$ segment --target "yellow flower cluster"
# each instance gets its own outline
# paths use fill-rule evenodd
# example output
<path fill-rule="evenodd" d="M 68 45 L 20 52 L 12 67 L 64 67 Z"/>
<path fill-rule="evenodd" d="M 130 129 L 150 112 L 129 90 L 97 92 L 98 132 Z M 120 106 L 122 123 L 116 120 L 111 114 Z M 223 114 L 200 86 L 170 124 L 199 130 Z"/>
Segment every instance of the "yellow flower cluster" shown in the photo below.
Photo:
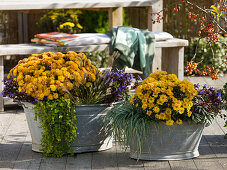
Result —
<path fill-rule="evenodd" d="M 51 52 L 48 52 L 40 54 L 33 54 L 29 57 L 19 61 L 18 65 L 17 65 L 12 69 L 10 71 L 7 78 L 9 79 L 14 76 L 14 80 L 18 82 L 19 88 L 19 92 L 23 91 L 29 95 L 39 100 L 43 100 L 46 96 L 50 100 L 57 99 L 60 95 L 64 96 L 68 98 L 66 91 L 70 91 L 74 85 L 81 86 L 79 85 L 85 83 L 94 82 L 96 79 L 97 68 L 93 65 L 91 63 L 83 53 L 77 53 L 70 51 L 65 54 L 59 52 L 55 53 Z"/>
<path fill-rule="evenodd" d="M 182 119 L 186 119 L 191 116 L 192 112 L 190 110 L 193 105 L 192 100 L 197 93 L 197 91 L 193 88 L 193 84 L 185 79 L 182 81 L 179 80 L 176 75 L 172 74 L 168 74 L 164 71 L 156 71 L 158 72 L 151 73 L 150 76 L 143 80 L 142 84 L 139 86 L 137 88 L 134 95 L 131 96 L 130 101 L 133 104 L 137 107 L 141 107 L 146 113 L 149 116 L 153 119 L 163 120 L 167 125 L 173 125 L 174 122 L 178 124 L 182 124 Z"/>
<path fill-rule="evenodd" d="M 62 29 L 66 26 L 73 27 L 75 26 L 75 24 L 71 22 L 66 22 L 62 24 L 58 27 L 61 29 Z"/>

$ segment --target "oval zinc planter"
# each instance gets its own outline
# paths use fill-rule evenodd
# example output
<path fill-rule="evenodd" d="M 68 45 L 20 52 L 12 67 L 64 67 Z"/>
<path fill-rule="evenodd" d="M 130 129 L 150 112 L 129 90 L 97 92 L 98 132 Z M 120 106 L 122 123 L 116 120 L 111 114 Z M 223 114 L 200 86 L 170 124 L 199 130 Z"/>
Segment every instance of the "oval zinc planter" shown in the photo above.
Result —
<path fill-rule="evenodd" d="M 190 124 L 186 122 L 182 122 L 184 123 L 181 125 L 174 124 L 176 125 L 169 126 L 164 123 L 151 123 L 150 129 L 146 137 L 141 140 L 141 152 L 137 152 L 137 138 L 136 133 L 129 142 L 130 144 L 130 157 L 135 159 L 148 160 L 177 160 L 194 158 L 199 156 L 198 147 L 202 136 L 202 132 L 204 128 L 205 124 Z"/>
<path fill-rule="evenodd" d="M 112 132 L 110 131 L 106 131 L 104 128 L 104 120 L 103 122 L 104 117 L 111 108 L 111 106 L 107 104 L 96 104 L 92 105 L 79 105 L 75 107 L 77 120 L 77 124 L 78 138 L 75 142 L 71 144 L 72 150 L 73 148 L 74 153 L 88 152 L 95 151 L 100 151 L 110 149 L 112 146 L 112 139 L 113 141 Z M 41 152 L 40 149 L 41 149 L 40 144 L 41 144 L 42 134 L 41 135 L 42 130 L 43 129 L 39 128 L 41 124 L 37 121 L 34 120 L 35 116 L 34 105 L 30 103 L 24 102 L 22 106 L 23 106 L 26 116 L 28 124 L 32 139 L 32 150 L 37 152 Z"/>

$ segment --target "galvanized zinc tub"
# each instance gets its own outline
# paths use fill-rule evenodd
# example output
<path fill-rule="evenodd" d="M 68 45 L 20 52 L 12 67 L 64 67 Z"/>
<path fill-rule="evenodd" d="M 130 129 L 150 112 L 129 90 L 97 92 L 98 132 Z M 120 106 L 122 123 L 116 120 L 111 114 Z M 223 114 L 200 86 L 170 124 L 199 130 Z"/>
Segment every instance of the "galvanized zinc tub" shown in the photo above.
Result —
<path fill-rule="evenodd" d="M 100 151 L 110 149 L 112 146 L 112 139 L 113 141 L 112 132 L 110 131 L 106 131 L 103 127 L 103 123 L 104 125 L 103 119 L 104 117 L 111 108 L 108 104 L 96 104 L 92 105 L 82 105 L 76 106 L 77 126 L 78 133 L 78 138 L 75 142 L 71 144 L 71 146 L 74 151 L 74 153 L 89 152 L 94 151 Z M 24 110 L 27 120 L 32 139 L 32 150 L 38 152 L 40 152 L 41 147 L 40 146 L 42 137 L 41 133 L 43 129 L 39 128 L 41 124 L 37 121 L 34 120 L 35 117 L 34 110 L 35 105 L 34 105 L 30 103 L 24 102 L 22 106 L 23 106 Z"/>
<path fill-rule="evenodd" d="M 148 160 L 178 160 L 194 158 L 199 156 L 198 147 L 202 136 L 202 132 L 204 128 L 205 124 L 190 124 L 184 121 L 182 125 L 176 125 L 168 126 L 163 123 L 151 123 L 150 129 L 148 134 L 146 138 L 142 139 L 141 148 L 141 152 L 137 152 L 137 138 L 136 133 L 130 141 L 130 157 L 135 159 Z"/>

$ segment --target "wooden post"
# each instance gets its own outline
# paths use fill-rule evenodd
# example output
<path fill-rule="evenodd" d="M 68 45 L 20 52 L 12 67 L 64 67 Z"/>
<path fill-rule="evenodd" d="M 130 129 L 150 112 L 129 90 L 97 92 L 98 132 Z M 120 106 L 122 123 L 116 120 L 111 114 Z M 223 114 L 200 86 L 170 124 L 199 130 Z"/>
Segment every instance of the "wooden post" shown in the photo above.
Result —
<path fill-rule="evenodd" d="M 18 43 L 23 43 L 23 37 L 24 39 L 23 34 L 23 16 L 22 12 L 18 12 Z"/>
<path fill-rule="evenodd" d="M 2 93 L 3 89 L 3 85 L 4 86 L 2 81 L 4 77 L 4 62 L 3 64 L 4 60 L 4 57 L 2 56 L 0 56 L 0 112 L 3 112 L 4 110 L 4 103 Z"/>
<path fill-rule="evenodd" d="M 163 10 L 163 0 L 159 0 L 155 2 L 152 6 L 148 7 L 147 8 L 148 18 L 147 16 L 148 21 L 147 22 L 148 26 L 147 26 L 149 31 L 153 31 L 153 32 L 157 31 L 162 32 L 163 30 L 163 23 L 162 19 L 160 23 L 156 23 L 154 24 L 153 25 L 152 20 L 154 16 L 154 20 L 157 16 L 158 15 L 151 15 L 157 13 Z M 160 13 L 163 15 L 163 12 Z"/>
<path fill-rule="evenodd" d="M 23 16 L 23 40 L 24 42 L 22 43 L 26 43 L 30 42 L 28 36 L 28 31 L 29 33 L 28 29 L 29 31 L 28 22 L 28 13 L 25 13 L 24 11 Z"/>
<path fill-rule="evenodd" d="M 23 12 L 18 12 L 18 39 L 19 43 L 26 43 L 30 42 L 28 40 L 28 14 Z"/>
<path fill-rule="evenodd" d="M 123 24 L 123 11 L 122 13 L 123 8 L 121 7 L 117 8 L 111 8 L 108 10 L 109 18 L 109 29 L 111 29 L 115 26 L 122 26 Z"/>
<path fill-rule="evenodd" d="M 160 23 L 157 23 L 157 21 L 154 25 L 152 19 L 154 19 L 154 21 L 157 17 L 157 15 L 153 15 L 163 10 L 163 0 L 157 0 L 152 6 L 148 7 L 147 8 L 147 27 L 149 31 L 156 32 L 162 32 L 163 30 L 163 22 L 161 19 Z M 163 62 L 169 63 L 163 59 L 162 54 L 162 48 L 155 48 L 155 55 L 153 61 L 152 72 L 154 72 L 158 70 L 163 70 L 162 65 Z M 163 12 L 160 13 L 163 15 Z"/>
<path fill-rule="evenodd" d="M 159 69 L 159 71 L 162 70 L 162 64 L 161 66 L 162 60 L 162 55 L 161 57 L 162 53 L 162 48 L 155 48 L 155 55 L 153 61 L 152 68 L 152 72 L 158 71 Z"/>
<path fill-rule="evenodd" d="M 172 47 L 170 48 L 163 48 L 162 53 L 163 53 L 162 57 L 162 61 L 165 61 L 163 62 L 162 63 L 162 70 L 165 71 L 166 71 L 171 74 L 176 74 L 178 78 L 178 79 L 183 80 L 184 76 L 184 47 Z"/>

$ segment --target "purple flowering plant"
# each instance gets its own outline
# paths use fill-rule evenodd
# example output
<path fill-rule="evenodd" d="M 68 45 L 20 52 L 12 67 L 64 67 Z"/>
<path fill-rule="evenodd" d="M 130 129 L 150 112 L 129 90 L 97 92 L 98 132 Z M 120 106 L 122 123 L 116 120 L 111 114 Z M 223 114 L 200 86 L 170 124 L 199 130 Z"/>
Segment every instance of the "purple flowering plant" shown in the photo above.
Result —
<path fill-rule="evenodd" d="M 142 80 L 140 76 L 138 76 L 134 77 L 132 74 L 126 73 L 121 70 L 116 69 L 118 70 L 114 71 L 108 71 L 106 75 L 105 76 L 109 78 L 106 81 L 106 85 L 108 86 L 107 93 L 105 97 L 105 102 L 107 103 L 116 102 L 122 100 L 128 100 L 130 96 L 129 94 L 130 86 L 131 86 L 131 89 L 134 89 L 140 84 L 137 82 Z M 132 85 L 133 78 L 135 78 L 135 81 L 133 86 L 130 85 Z"/>
<path fill-rule="evenodd" d="M 126 73 L 121 70 L 116 69 L 118 70 L 112 71 L 114 70 L 106 70 L 102 72 L 97 80 L 89 85 L 90 86 L 82 85 L 79 87 L 75 84 L 73 90 L 69 92 L 72 100 L 73 98 L 76 104 L 89 104 L 106 103 L 110 103 L 117 102 L 121 100 L 128 100 L 130 96 L 129 93 L 130 89 L 134 89 L 140 84 L 137 82 L 141 80 L 140 76 L 133 76 L 133 74 Z M 19 86 L 17 82 L 12 79 L 5 79 L 4 81 L 3 79 L 4 85 L 4 89 L 2 92 L 3 97 L 8 97 L 14 100 L 15 101 L 28 102 L 34 104 L 36 104 L 38 100 L 27 94 L 23 91 L 19 92 L 18 89 Z M 135 78 L 135 81 L 133 85 L 133 82 L 133 78 Z M 45 102 L 48 98 L 44 98 Z"/>
<path fill-rule="evenodd" d="M 125 73 L 123 70 L 115 69 L 113 70 L 105 70 L 101 72 L 98 73 L 96 81 L 88 84 L 83 84 L 79 86 L 79 87 L 75 84 L 72 90 L 69 94 L 70 94 L 71 98 L 75 104 L 100 104 L 107 103 L 109 104 L 123 100 L 128 100 L 130 96 L 130 89 L 134 89 L 140 84 L 137 82 L 141 80 L 140 76 L 133 76 L 135 75 L 129 73 Z M 135 82 L 133 82 L 133 79 L 135 79 Z"/>
<path fill-rule="evenodd" d="M 191 117 L 193 121 L 197 123 L 201 122 L 206 123 L 211 123 L 214 118 L 218 115 L 222 116 L 221 113 L 222 108 L 223 110 L 223 105 L 221 97 L 221 93 L 218 92 L 218 91 L 211 87 L 207 87 L 207 85 L 206 84 L 201 87 L 200 86 L 199 84 L 195 84 L 194 87 L 197 91 L 198 93 L 199 94 L 195 96 L 193 100 L 193 106 L 191 110 L 192 111 L 192 115 Z"/>
<path fill-rule="evenodd" d="M 220 89 L 217 91 L 221 93 L 221 96 L 223 104 L 224 110 L 226 110 L 227 112 L 227 83 L 225 83 L 222 89 Z M 226 114 L 222 114 L 221 117 L 225 120 L 225 124 L 224 127 L 227 127 L 227 115 Z M 227 138 L 227 133 L 226 136 L 225 138 Z"/>
<path fill-rule="evenodd" d="M 19 86 L 17 82 L 11 79 L 5 79 L 3 80 L 4 86 L 4 90 L 2 92 L 3 97 L 8 97 L 14 100 L 15 101 L 28 102 L 34 104 L 36 104 L 38 100 L 27 94 L 23 91 L 19 92 L 18 88 Z"/>
<path fill-rule="evenodd" d="M 221 94 L 222 100 L 224 104 L 225 110 L 227 110 L 227 83 L 225 83 L 225 86 L 224 84 L 223 89 L 219 89 L 219 91 Z M 227 123 L 226 122 L 226 124 L 227 124 Z"/>

